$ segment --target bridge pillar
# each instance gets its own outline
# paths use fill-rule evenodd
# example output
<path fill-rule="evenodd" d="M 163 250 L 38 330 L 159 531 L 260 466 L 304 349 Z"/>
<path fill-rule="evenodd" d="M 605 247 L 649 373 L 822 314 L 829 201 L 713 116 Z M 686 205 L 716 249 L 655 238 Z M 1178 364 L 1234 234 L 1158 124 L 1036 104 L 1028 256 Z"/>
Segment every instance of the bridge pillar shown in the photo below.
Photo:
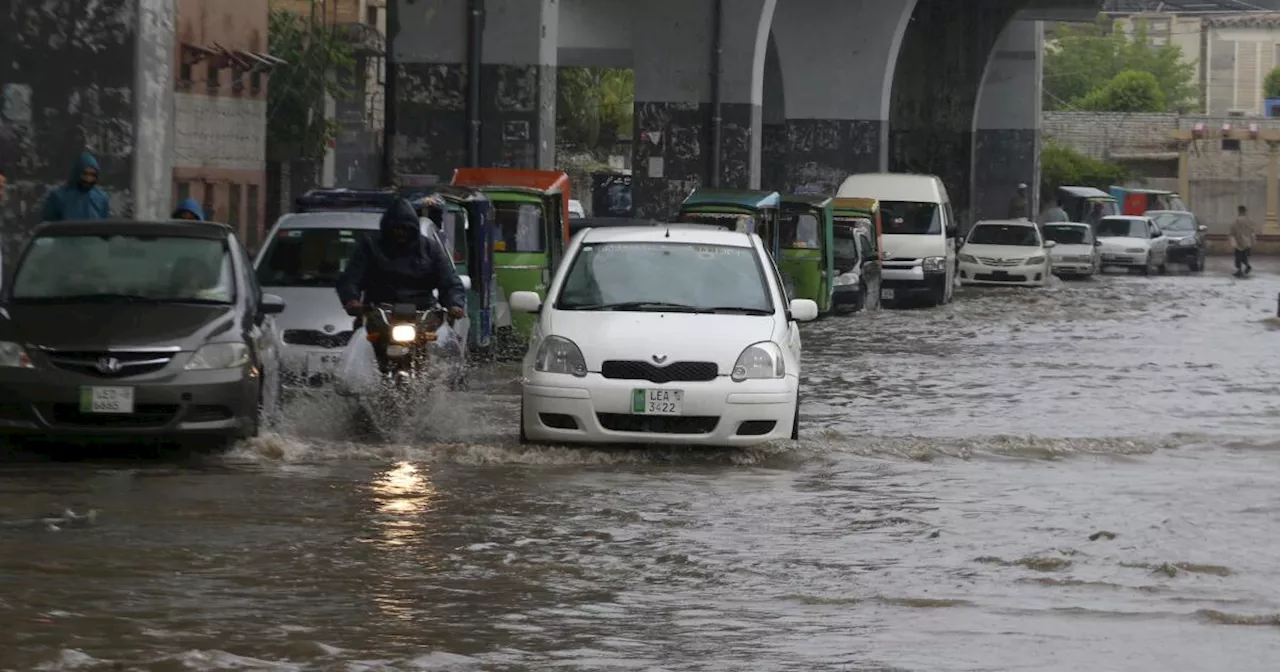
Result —
<path fill-rule="evenodd" d="M 1027 183 L 1033 216 L 1039 212 L 1040 165 L 1039 160 L 1042 99 L 1041 93 L 1043 41 L 1043 25 L 1040 21 L 1014 20 L 1007 25 L 990 56 L 979 91 L 975 117 L 971 178 L 972 198 L 970 222 L 1008 217 L 1008 203 L 1018 183 Z"/>
<path fill-rule="evenodd" d="M 899 50 L 917 0 L 785 0 L 772 25 L 785 92 L 785 130 L 779 137 L 780 147 L 771 143 L 770 159 L 782 164 L 768 173 L 782 177 L 780 183 L 766 186 L 789 192 L 810 190 L 833 194 L 846 176 L 852 173 L 888 170 L 888 125 L 891 96 Z"/>
<path fill-rule="evenodd" d="M 633 199 L 638 217 L 673 218 L 683 198 L 696 186 L 712 183 L 714 106 L 712 67 L 715 26 L 715 3 L 684 0 L 653 0 L 633 6 L 633 47 L 636 81 L 633 150 Z M 769 28 L 776 0 L 723 0 L 721 31 L 722 52 L 719 76 L 720 105 L 719 184 L 727 188 L 759 188 L 761 176 L 761 133 L 764 64 Z"/>
<path fill-rule="evenodd" d="M 480 113 L 480 164 L 486 166 L 550 169 L 554 167 L 557 47 L 560 10 L 554 0 L 487 0 L 482 47 Z M 398 3 L 399 26 L 393 44 L 396 60 L 396 137 L 394 149 L 397 173 L 429 175 L 447 183 L 454 168 L 467 165 L 467 149 L 470 126 L 467 113 L 467 86 L 468 16 L 466 0 L 436 0 L 430 3 L 407 0 L 392 0 Z"/>

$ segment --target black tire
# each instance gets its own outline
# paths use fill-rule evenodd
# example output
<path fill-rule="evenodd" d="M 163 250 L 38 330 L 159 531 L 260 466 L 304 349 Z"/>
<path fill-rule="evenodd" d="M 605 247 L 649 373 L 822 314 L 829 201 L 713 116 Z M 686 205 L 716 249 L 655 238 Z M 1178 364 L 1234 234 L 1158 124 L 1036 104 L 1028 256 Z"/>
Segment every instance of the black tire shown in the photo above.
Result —
<path fill-rule="evenodd" d="M 523 445 L 529 445 L 532 443 L 527 436 L 524 418 L 524 405 L 522 400 L 520 405 L 519 424 L 519 443 Z"/>
<path fill-rule="evenodd" d="M 790 438 L 793 441 L 799 441 L 799 436 L 800 414 L 799 415 L 800 397 L 799 393 L 797 391 L 795 409 L 793 420 L 793 426 Z"/>
<path fill-rule="evenodd" d="M 1188 264 L 1189 270 L 1192 272 L 1201 272 L 1204 270 L 1205 262 L 1205 254 L 1203 250 L 1199 250 L 1197 254 Z"/>
<path fill-rule="evenodd" d="M 1151 257 L 1149 255 L 1145 260 L 1143 265 L 1140 270 L 1141 275 L 1146 276 L 1150 276 L 1152 271 L 1151 261 Z"/>

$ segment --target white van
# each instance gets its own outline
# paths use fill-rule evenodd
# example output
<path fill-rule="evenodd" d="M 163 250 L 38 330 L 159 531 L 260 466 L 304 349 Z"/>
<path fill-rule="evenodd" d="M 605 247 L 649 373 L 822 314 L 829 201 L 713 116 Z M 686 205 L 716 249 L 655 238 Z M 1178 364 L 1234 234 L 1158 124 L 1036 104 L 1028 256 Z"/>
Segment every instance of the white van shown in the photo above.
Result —
<path fill-rule="evenodd" d="M 873 198 L 879 201 L 883 233 L 883 260 L 881 299 L 887 302 L 920 296 L 933 305 L 949 303 L 953 297 L 956 268 L 958 228 L 945 187 L 939 177 L 928 175 L 883 173 L 851 174 L 840 186 L 836 197 Z"/>

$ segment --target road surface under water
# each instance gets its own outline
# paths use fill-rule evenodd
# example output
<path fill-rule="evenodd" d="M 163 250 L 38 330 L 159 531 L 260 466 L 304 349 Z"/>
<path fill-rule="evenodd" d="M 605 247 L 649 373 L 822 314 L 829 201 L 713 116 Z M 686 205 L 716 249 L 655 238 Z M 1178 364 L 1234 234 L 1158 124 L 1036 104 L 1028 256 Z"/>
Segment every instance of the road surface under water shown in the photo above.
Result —
<path fill-rule="evenodd" d="M 205 461 L 50 463 L 13 455 L 0 468 L 0 669 L 24 670 L 1109 670 L 1274 670 L 1280 654 L 1280 371 L 1275 299 L 1280 277 L 1265 268 L 1241 281 L 1218 265 L 1202 276 L 1114 277 L 1035 290 L 965 289 L 953 306 L 829 319 L 807 326 L 802 443 L 739 451 L 536 449 L 517 446 L 512 371 L 490 371 L 486 387 L 421 419 L 416 438 L 378 447 L 334 440 L 336 410 L 318 404 L 297 408 L 284 430 Z"/>

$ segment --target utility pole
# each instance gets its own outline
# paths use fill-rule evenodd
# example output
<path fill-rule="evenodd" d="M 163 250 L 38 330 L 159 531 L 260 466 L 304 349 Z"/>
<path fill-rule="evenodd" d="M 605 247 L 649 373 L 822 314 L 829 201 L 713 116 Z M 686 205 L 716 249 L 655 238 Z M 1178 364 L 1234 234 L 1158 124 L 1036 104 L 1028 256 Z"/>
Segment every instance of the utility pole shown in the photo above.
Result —
<path fill-rule="evenodd" d="M 388 0 L 386 10 L 386 28 L 384 40 L 384 91 L 383 102 L 384 112 L 381 181 L 384 186 L 391 186 L 395 183 L 394 142 L 396 135 L 396 92 L 397 68 L 395 54 L 395 39 L 399 31 L 399 4 L 401 0 Z"/>

